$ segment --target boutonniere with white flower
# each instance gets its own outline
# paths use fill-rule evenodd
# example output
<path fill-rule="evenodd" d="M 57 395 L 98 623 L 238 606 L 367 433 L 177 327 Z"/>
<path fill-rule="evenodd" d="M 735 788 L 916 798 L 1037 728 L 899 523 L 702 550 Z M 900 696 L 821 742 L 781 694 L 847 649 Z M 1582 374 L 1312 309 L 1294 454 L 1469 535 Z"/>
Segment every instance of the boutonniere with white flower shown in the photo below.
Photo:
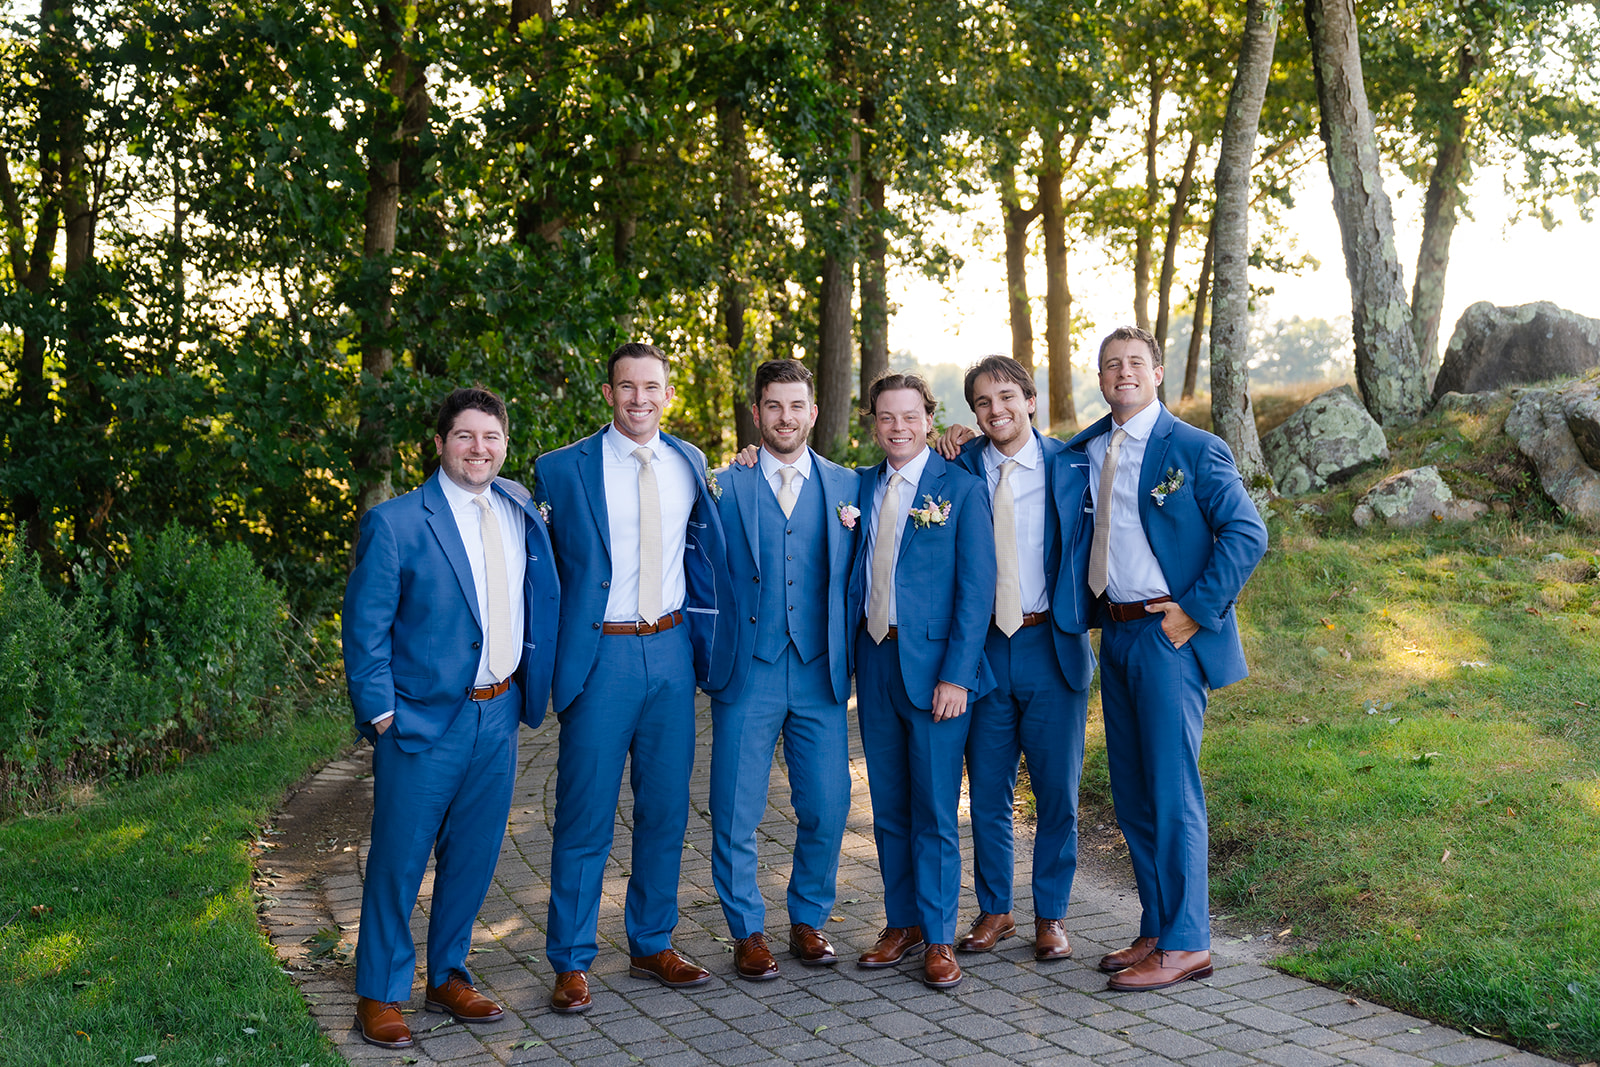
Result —
<path fill-rule="evenodd" d="M 536 504 L 536 510 L 547 527 L 551 526 L 553 508 L 549 503 L 541 501 Z"/>
<path fill-rule="evenodd" d="M 723 491 L 716 477 L 715 473 L 709 473 L 707 479 L 707 487 L 714 499 L 720 500 Z"/>
<path fill-rule="evenodd" d="M 947 500 L 936 500 L 931 494 L 924 497 L 925 504 L 923 508 L 911 508 L 909 514 L 917 527 L 924 528 L 936 525 L 942 526 L 946 523 L 951 511 L 951 502 Z"/>
<path fill-rule="evenodd" d="M 1185 473 L 1180 469 L 1169 468 L 1165 478 L 1151 490 L 1151 495 L 1157 506 L 1164 506 L 1166 497 L 1181 488 L 1185 481 Z"/>
<path fill-rule="evenodd" d="M 861 512 L 857 506 L 842 502 L 837 505 L 836 510 L 839 520 L 844 528 L 848 530 L 855 530 Z"/>

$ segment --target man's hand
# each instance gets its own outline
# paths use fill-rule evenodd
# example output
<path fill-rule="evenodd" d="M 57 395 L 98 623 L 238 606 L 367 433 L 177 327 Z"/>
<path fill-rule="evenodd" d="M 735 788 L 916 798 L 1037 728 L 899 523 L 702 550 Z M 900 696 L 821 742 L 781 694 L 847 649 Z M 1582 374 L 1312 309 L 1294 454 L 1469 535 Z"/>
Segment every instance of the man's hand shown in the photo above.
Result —
<path fill-rule="evenodd" d="M 390 715 L 375 723 L 374 727 L 378 735 L 383 735 L 393 722 L 393 716 Z"/>
<path fill-rule="evenodd" d="M 759 449 L 757 445 L 752 444 L 744 447 L 734 456 L 732 462 L 745 467 L 755 467 L 758 461 Z"/>
<path fill-rule="evenodd" d="M 933 693 L 932 704 L 932 716 L 934 721 L 938 722 L 957 717 L 965 713 L 968 705 L 968 693 L 967 689 L 949 682 L 939 681 Z"/>
<path fill-rule="evenodd" d="M 976 436 L 976 431 L 962 424 L 955 424 L 948 428 L 935 442 L 934 448 L 945 460 L 954 460 L 959 456 L 962 446 Z"/>
<path fill-rule="evenodd" d="M 1146 605 L 1146 611 L 1152 613 L 1161 613 L 1165 616 L 1161 622 L 1162 630 L 1175 647 L 1180 648 L 1200 629 L 1199 624 L 1191 617 L 1174 601 L 1169 600 L 1153 605 Z"/>

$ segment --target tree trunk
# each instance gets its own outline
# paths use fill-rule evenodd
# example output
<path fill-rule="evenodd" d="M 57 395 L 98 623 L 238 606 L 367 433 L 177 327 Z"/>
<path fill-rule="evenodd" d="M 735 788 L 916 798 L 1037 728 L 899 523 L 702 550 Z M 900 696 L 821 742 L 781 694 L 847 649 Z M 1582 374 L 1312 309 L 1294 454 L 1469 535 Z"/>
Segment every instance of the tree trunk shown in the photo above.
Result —
<path fill-rule="evenodd" d="M 1157 294 L 1158 310 L 1154 334 L 1159 349 L 1165 354 L 1170 315 L 1172 281 L 1175 270 L 1175 257 L 1185 218 L 1200 147 L 1199 134 L 1192 134 L 1181 177 L 1176 189 L 1169 217 Z M 1165 382 L 1165 378 L 1158 391 L 1161 402 L 1166 402 Z"/>
<path fill-rule="evenodd" d="M 1064 207 L 1062 201 L 1063 165 L 1061 151 L 1064 130 L 1058 125 L 1040 130 L 1044 145 L 1037 200 L 1045 244 L 1046 278 L 1046 344 L 1048 364 L 1050 430 L 1057 436 L 1076 431 L 1077 425 L 1070 359 L 1071 296 L 1068 281 Z"/>
<path fill-rule="evenodd" d="M 515 222 L 516 241 L 525 245 L 535 239 L 554 244 L 559 242 L 566 223 L 558 197 L 553 189 L 547 187 L 537 195 L 525 198 L 517 207 Z M 540 18 L 548 33 L 548 28 L 555 18 L 553 0 L 510 0 L 510 25 L 513 35 L 524 22 L 535 17 Z M 524 131 L 522 140 L 531 145 L 542 144 L 545 139 L 545 124 L 537 122 Z M 549 67 L 554 60 L 548 45 L 545 50 L 545 68 Z M 545 71 L 530 71 L 531 76 L 542 77 Z"/>
<path fill-rule="evenodd" d="M 1411 300 L 1412 327 L 1418 355 L 1428 376 L 1438 364 L 1438 340 L 1451 242 L 1464 189 L 1471 175 L 1471 160 L 1468 145 L 1470 117 L 1460 97 L 1471 85 L 1479 54 L 1475 48 L 1464 46 L 1459 52 L 1456 101 L 1441 124 L 1437 139 L 1437 152 L 1425 200 L 1422 231 Z"/>
<path fill-rule="evenodd" d="M 1383 189 L 1372 117 L 1365 94 L 1353 0 L 1306 0 L 1305 16 L 1311 39 L 1323 138 L 1352 297 L 1352 323 L 1358 384 L 1368 411 L 1383 425 L 1403 424 L 1420 414 L 1428 404 L 1425 363 L 1419 357 L 1395 245 L 1391 205 Z"/>
<path fill-rule="evenodd" d="M 888 320 L 890 312 L 887 284 L 887 262 L 889 245 L 886 208 L 886 184 L 876 169 L 874 154 L 878 142 L 873 134 L 876 117 L 876 101 L 869 96 L 862 101 L 862 124 L 869 138 L 862 165 L 862 179 L 865 208 L 862 220 L 864 229 L 865 251 L 860 270 L 860 313 L 861 326 L 859 396 L 866 397 L 871 382 L 889 368 Z"/>
<path fill-rule="evenodd" d="M 722 274 L 719 297 L 720 313 L 733 383 L 736 444 L 739 449 L 760 440 L 750 408 L 749 387 L 753 379 L 754 358 L 746 348 L 746 315 L 748 296 L 741 268 L 740 247 L 745 231 L 749 199 L 749 173 L 748 144 L 742 108 L 733 98 L 721 97 L 716 103 L 719 138 L 726 163 L 725 199 L 717 212 Z"/>
<path fill-rule="evenodd" d="M 1214 216 L 1213 223 L 1208 227 L 1199 280 L 1197 288 L 1181 398 L 1185 400 L 1192 399 L 1196 390 L 1198 369 L 1210 296 L 1216 228 Z"/>
<path fill-rule="evenodd" d="M 1213 429 L 1229 446 L 1253 498 L 1261 507 L 1270 491 L 1271 479 L 1264 462 L 1248 389 L 1248 283 L 1250 174 L 1262 106 L 1271 69 L 1277 29 L 1277 10 L 1271 0 L 1248 0 L 1237 74 L 1228 101 L 1215 180 L 1216 208 L 1213 220 L 1215 270 L 1210 359 Z"/>
<path fill-rule="evenodd" d="M 1033 355 L 1034 337 L 1026 274 L 1028 251 L 1027 229 L 1040 212 L 1038 199 L 1029 209 L 1022 209 L 1014 166 L 1007 165 L 1000 174 L 1000 190 L 1003 215 L 1009 322 L 1012 341 L 1012 356 L 1032 374 L 1034 367 Z"/>
<path fill-rule="evenodd" d="M 1144 209 L 1137 223 L 1135 247 L 1135 321 L 1139 328 L 1149 330 L 1151 326 L 1149 314 L 1150 280 L 1155 215 L 1160 201 L 1160 188 L 1157 156 L 1159 145 L 1159 107 L 1165 81 L 1158 68 L 1158 62 L 1153 56 L 1146 61 L 1149 77 L 1149 110 L 1145 142 L 1146 190 Z"/>

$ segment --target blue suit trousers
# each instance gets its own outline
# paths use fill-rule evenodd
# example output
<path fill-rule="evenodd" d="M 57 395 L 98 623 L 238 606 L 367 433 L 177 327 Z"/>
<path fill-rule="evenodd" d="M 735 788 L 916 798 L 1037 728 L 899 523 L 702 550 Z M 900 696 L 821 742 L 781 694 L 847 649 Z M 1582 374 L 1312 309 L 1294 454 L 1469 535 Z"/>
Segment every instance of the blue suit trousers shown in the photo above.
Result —
<path fill-rule="evenodd" d="M 764 930 L 765 905 L 758 883 L 757 828 L 766 811 L 774 749 L 781 734 L 796 828 L 787 902 L 789 921 L 823 929 L 835 903 L 836 879 L 851 792 L 846 705 L 832 701 L 829 657 L 820 654 L 809 664 L 802 664 L 792 643 L 775 664 L 754 659 L 740 699 L 730 703 L 712 702 L 714 740 L 710 786 L 713 879 L 732 936 L 740 939 Z"/>
<path fill-rule="evenodd" d="M 668 949 L 679 916 L 678 887 L 689 801 L 689 783 L 695 744 L 695 682 L 688 626 L 681 625 L 650 636 L 612 635 L 600 637 L 595 663 L 581 693 L 561 712 L 546 953 L 555 972 L 588 970 L 597 952 L 597 927 L 605 870 L 612 849 L 624 765 L 628 763 L 633 797 L 630 869 L 624 915 L 631 957 L 643 957 Z"/>
<path fill-rule="evenodd" d="M 1109 770 L 1117 819 L 1128 845 L 1142 909 L 1139 937 L 1157 937 L 1159 949 L 1174 951 L 1198 951 L 1210 948 L 1207 812 L 1199 765 L 1207 691 L 1192 642 L 1176 649 L 1162 630 L 1159 613 L 1126 624 L 1108 620 L 1101 633 L 1102 692 Z"/>
<path fill-rule="evenodd" d="M 1048 623 L 1020 629 L 1009 638 L 991 625 L 985 650 L 998 686 L 974 703 L 966 747 L 976 895 L 980 910 L 993 915 L 1013 910 L 1014 853 L 1013 811 L 1019 752 L 1025 754 L 1038 815 L 1032 866 L 1033 905 L 1035 918 L 1065 918 L 1077 861 L 1077 810 L 1085 742 L 1087 692 L 1071 690 L 1062 674 Z"/>
<path fill-rule="evenodd" d="M 489 701 L 469 702 L 438 741 L 419 752 L 403 751 L 392 728 L 374 740 L 374 810 L 364 883 L 357 965 L 357 995 L 380 1001 L 407 1001 L 411 996 L 416 954 L 409 924 L 431 852 L 436 863 L 427 938 L 428 985 L 440 985 L 454 973 L 473 981 L 465 964 L 471 942 L 471 928 L 491 883 L 505 833 L 516 770 L 517 736 L 522 696 L 515 682 L 507 692 Z"/>

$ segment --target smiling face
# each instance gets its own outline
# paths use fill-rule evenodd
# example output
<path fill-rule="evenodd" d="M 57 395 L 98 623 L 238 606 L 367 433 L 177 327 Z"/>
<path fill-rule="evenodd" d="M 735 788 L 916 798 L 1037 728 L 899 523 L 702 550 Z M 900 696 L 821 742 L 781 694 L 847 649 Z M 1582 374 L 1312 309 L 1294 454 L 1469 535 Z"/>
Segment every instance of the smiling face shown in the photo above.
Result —
<path fill-rule="evenodd" d="M 480 493 L 491 484 L 503 465 L 507 450 L 506 430 L 496 416 L 474 408 L 466 408 L 459 413 L 447 434 L 434 439 L 442 470 L 455 484 L 472 493 Z"/>
<path fill-rule="evenodd" d="M 802 382 L 771 382 L 764 387 L 760 401 L 751 407 L 764 447 L 777 458 L 786 463 L 793 462 L 805 449 L 817 412 L 808 384 Z"/>
<path fill-rule="evenodd" d="M 1006 456 L 1014 455 L 1027 440 L 1031 430 L 1030 418 L 1036 411 L 1036 398 L 1025 396 L 1022 387 L 1016 383 L 987 374 L 980 374 L 972 384 L 972 405 L 980 431 Z"/>
<path fill-rule="evenodd" d="M 1109 341 L 1100 356 L 1099 384 L 1116 423 L 1123 423 L 1156 400 L 1157 388 L 1164 378 L 1164 367 L 1154 362 L 1149 345 L 1136 339 Z"/>
<path fill-rule="evenodd" d="M 926 446 L 929 427 L 929 419 L 921 393 L 914 389 L 885 389 L 875 400 L 873 418 L 875 439 L 885 453 L 891 468 L 897 470 L 921 453 Z"/>
<path fill-rule="evenodd" d="M 674 389 L 667 384 L 665 367 L 659 359 L 652 357 L 631 357 L 617 360 L 612 369 L 610 382 L 602 385 L 603 396 L 612 409 L 617 430 L 638 444 L 647 443 L 656 435 L 664 408 L 675 395 Z"/>

